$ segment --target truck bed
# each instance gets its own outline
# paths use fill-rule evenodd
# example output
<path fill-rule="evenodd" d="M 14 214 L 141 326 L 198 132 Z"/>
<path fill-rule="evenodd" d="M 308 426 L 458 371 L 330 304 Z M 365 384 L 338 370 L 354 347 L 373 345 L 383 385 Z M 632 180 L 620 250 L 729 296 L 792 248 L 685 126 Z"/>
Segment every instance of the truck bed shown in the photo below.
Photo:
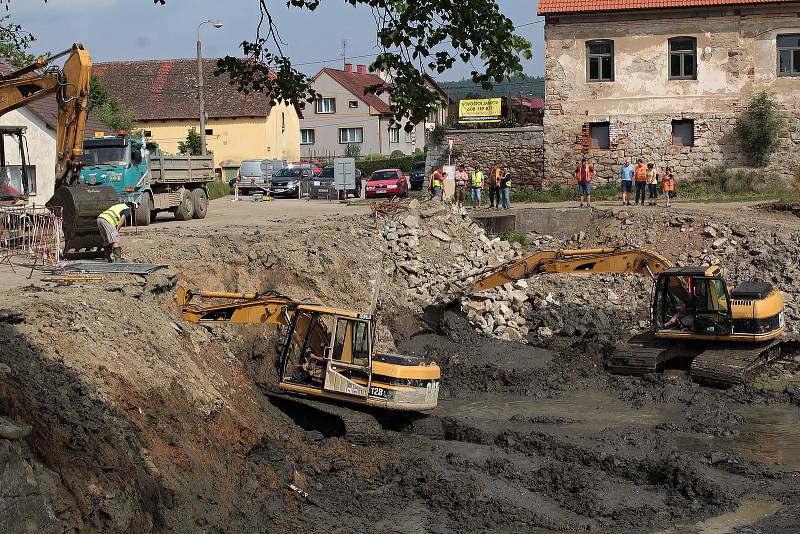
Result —
<path fill-rule="evenodd" d="M 179 184 L 186 183 L 201 183 L 215 180 L 213 155 L 201 156 L 159 155 L 151 158 L 151 183 Z"/>

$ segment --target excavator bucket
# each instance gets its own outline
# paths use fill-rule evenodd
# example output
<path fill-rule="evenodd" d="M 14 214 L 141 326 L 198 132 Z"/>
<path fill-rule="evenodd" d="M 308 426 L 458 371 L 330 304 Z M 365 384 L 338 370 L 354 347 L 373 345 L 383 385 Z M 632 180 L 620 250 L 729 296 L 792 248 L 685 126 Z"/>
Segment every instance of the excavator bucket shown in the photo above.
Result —
<path fill-rule="evenodd" d="M 103 244 L 96 220 L 103 211 L 120 202 L 117 192 L 109 185 L 99 187 L 60 187 L 56 189 L 53 196 L 46 204 L 47 208 L 61 207 L 63 218 L 63 230 L 65 242 L 65 253 L 80 253 L 84 255 L 101 254 L 100 250 Z"/>

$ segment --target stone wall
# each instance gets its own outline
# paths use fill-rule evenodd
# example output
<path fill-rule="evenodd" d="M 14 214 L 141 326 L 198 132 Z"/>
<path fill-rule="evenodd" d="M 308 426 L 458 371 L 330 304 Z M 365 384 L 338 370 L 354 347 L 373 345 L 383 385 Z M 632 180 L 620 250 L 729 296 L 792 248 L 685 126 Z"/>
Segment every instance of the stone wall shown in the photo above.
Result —
<path fill-rule="evenodd" d="M 445 136 L 455 137 L 453 164 L 466 166 L 467 170 L 480 169 L 486 173 L 494 165 L 508 168 L 512 174 L 515 187 L 523 186 L 541 190 L 544 171 L 544 135 L 543 128 L 539 126 L 527 127 L 468 130 L 449 130 Z M 448 157 L 448 146 L 446 142 L 438 147 L 428 147 L 427 166 L 429 170 L 437 165 L 446 165 Z"/>
<path fill-rule="evenodd" d="M 735 130 L 736 120 L 756 94 L 765 90 L 773 95 L 786 119 L 786 128 L 780 135 L 780 145 L 765 172 L 791 178 L 800 166 L 800 76 L 778 76 L 777 35 L 800 33 L 800 19 L 795 15 L 800 2 L 787 2 L 783 4 L 740 9 L 717 7 L 694 10 L 618 12 L 548 18 L 545 25 L 546 107 L 544 121 L 545 144 L 546 148 L 544 186 L 573 181 L 573 172 L 578 160 L 585 156 L 591 160 L 601 178 L 615 179 L 625 157 L 653 162 L 660 168 L 672 165 L 679 181 L 703 168 L 716 165 L 741 166 L 746 164 Z M 696 38 L 696 79 L 669 79 L 669 40 L 674 37 Z M 586 42 L 597 39 L 613 41 L 614 80 L 600 82 L 587 80 Z M 672 137 L 672 120 L 694 120 L 694 146 L 675 146 Z M 597 122 L 608 122 L 610 126 L 610 145 L 608 149 L 594 149 L 590 147 L 589 126 Z"/>

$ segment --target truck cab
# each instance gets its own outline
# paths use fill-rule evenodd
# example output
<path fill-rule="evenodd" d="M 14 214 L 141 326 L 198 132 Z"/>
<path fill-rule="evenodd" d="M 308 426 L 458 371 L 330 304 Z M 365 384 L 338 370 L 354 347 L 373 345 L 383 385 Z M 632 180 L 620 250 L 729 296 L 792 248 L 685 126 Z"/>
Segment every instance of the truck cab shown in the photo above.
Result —
<path fill-rule="evenodd" d="M 157 153 L 158 149 L 156 143 L 144 143 L 139 139 L 135 139 L 127 135 L 109 136 L 103 135 L 84 139 L 84 153 L 82 157 L 83 167 L 81 174 L 82 181 L 86 184 L 92 186 L 108 185 L 114 187 L 122 202 L 139 205 L 143 195 L 150 187 L 149 176 L 148 153 Z"/>

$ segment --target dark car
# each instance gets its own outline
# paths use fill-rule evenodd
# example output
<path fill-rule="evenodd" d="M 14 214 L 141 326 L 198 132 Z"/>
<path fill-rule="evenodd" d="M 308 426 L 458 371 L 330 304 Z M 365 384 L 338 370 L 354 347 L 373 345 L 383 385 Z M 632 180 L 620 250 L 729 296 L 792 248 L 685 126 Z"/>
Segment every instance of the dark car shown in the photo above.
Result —
<path fill-rule="evenodd" d="M 413 164 L 411 172 L 409 176 L 410 186 L 411 190 L 423 190 L 426 179 L 425 167 L 426 167 L 425 161 L 418 161 Z"/>
<path fill-rule="evenodd" d="M 311 183 L 309 190 L 309 198 L 314 199 L 321 199 L 334 200 L 338 198 L 338 192 L 335 187 L 334 178 L 334 167 L 330 165 L 323 168 L 318 175 L 313 177 Z"/>
<path fill-rule="evenodd" d="M 289 168 L 279 169 L 272 177 L 271 184 L 271 193 L 273 197 L 290 197 L 298 198 L 304 194 L 308 194 L 309 182 L 313 175 L 313 171 L 309 169 Z"/>

